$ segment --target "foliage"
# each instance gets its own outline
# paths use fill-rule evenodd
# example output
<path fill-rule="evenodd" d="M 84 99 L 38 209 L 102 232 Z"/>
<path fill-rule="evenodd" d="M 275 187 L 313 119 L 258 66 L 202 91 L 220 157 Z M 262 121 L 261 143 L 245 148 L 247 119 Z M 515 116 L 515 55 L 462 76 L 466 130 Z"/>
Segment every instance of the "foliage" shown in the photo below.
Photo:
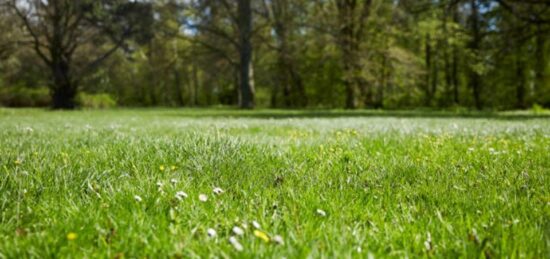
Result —
<path fill-rule="evenodd" d="M 8 107 L 47 107 L 50 103 L 51 98 L 50 96 L 49 89 L 45 87 L 36 88 L 22 87 L 14 87 L 0 87 L 0 105 Z"/>
<path fill-rule="evenodd" d="M 77 96 L 77 101 L 81 107 L 86 108 L 99 109 L 112 108 L 116 106 L 116 100 L 108 94 L 104 93 L 96 94 L 90 94 L 83 92 L 82 92 Z"/>
<path fill-rule="evenodd" d="M 76 31 L 64 35 L 66 42 L 78 43 L 67 70 L 78 91 L 110 93 L 123 106 L 192 106 L 239 105 L 245 87 L 258 95 L 248 103 L 266 107 L 291 108 L 303 107 L 352 108 L 401 108 L 420 107 L 441 108 L 458 107 L 499 110 L 527 109 L 536 103 L 550 108 L 550 7 L 543 1 L 495 0 L 404 0 L 392 1 L 380 0 L 358 1 L 251 0 L 252 24 L 250 35 L 243 35 L 239 5 L 250 1 L 208 0 L 180 1 L 86 1 L 83 9 L 67 8 L 73 11 L 86 11 L 81 26 L 66 28 Z M 21 18 L 11 9 L 0 8 L 0 28 L 6 32 L 0 43 L 0 77 L 8 86 L 21 85 L 36 87 L 52 84 L 52 73 L 43 73 L 51 69 L 36 55 L 28 29 L 21 25 Z M 55 49 L 47 40 L 53 30 L 41 30 L 43 22 L 30 25 L 40 33 L 39 50 Z M 109 50 L 113 52 L 86 73 L 81 72 L 94 58 Z M 247 69 L 241 66 L 244 49 L 251 64 Z M 48 25 L 51 19 L 30 12 Z M 72 6 L 75 1 L 55 0 L 65 6 Z M 249 73 L 248 88 L 240 78 Z M 252 49 L 242 47 L 244 38 Z"/>

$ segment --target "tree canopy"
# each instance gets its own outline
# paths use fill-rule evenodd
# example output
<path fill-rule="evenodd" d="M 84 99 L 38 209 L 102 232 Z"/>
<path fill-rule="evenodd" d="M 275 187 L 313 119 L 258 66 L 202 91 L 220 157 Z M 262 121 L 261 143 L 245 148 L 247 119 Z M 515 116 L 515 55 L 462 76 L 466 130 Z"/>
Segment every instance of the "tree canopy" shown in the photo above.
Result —
<path fill-rule="evenodd" d="M 550 106 L 550 61 L 549 57 L 550 3 L 544 0 L 367 0 L 332 0 L 328 1 L 282 0 L 189 0 L 135 1 L 127 0 L 105 1 L 77 0 L 2 0 L 0 10 L 0 28 L 3 34 L 0 40 L 0 102 L 4 105 L 32 105 L 37 103 L 18 99 L 37 97 L 14 93 L 28 93 L 38 89 L 47 89 L 48 103 L 55 108 L 73 108 L 79 105 L 79 93 L 105 95 L 124 106 L 197 106 L 230 105 L 246 108 L 260 107 L 389 108 L 431 107 L 436 108 L 463 107 L 479 109 L 522 109 L 536 105 Z"/>

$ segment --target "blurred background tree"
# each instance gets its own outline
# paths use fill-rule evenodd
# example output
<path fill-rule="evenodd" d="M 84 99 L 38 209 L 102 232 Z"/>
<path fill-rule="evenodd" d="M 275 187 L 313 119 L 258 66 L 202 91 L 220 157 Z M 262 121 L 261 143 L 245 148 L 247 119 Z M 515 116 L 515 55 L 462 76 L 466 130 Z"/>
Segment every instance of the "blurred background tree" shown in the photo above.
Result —
<path fill-rule="evenodd" d="M 1 0 L 0 9 L 0 103 L 6 106 L 50 106 L 56 108 L 71 108 L 79 106 L 111 107 L 115 104 L 123 106 L 204 106 L 225 105 L 245 108 L 260 107 L 303 108 L 375 108 L 402 109 L 418 107 L 438 108 L 511 109 L 525 109 L 535 105 L 550 106 L 550 66 L 548 37 L 550 30 L 550 3 L 544 0 L 371 0 L 367 1 L 351 0 L 314 1 L 298 0 L 190 0 L 126 1 L 56 0 L 50 1 L 28 0 Z"/>

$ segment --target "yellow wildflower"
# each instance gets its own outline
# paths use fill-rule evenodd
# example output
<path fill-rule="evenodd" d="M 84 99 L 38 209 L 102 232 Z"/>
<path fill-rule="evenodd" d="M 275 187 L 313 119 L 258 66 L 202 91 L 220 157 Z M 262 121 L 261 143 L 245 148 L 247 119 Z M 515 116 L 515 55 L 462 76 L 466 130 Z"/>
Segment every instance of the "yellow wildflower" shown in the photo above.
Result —
<path fill-rule="evenodd" d="M 270 240 L 269 236 L 265 233 L 259 230 L 254 230 L 254 235 L 259 238 L 263 240 L 265 242 L 269 242 Z"/>
<path fill-rule="evenodd" d="M 172 165 L 171 168 L 171 170 L 176 170 L 176 166 Z"/>
<path fill-rule="evenodd" d="M 159 167 L 160 171 L 164 171 L 165 169 L 164 165 L 160 165 Z"/>
<path fill-rule="evenodd" d="M 77 234 L 73 232 L 69 232 L 67 235 L 67 239 L 70 241 L 71 241 L 75 240 L 78 236 Z"/>

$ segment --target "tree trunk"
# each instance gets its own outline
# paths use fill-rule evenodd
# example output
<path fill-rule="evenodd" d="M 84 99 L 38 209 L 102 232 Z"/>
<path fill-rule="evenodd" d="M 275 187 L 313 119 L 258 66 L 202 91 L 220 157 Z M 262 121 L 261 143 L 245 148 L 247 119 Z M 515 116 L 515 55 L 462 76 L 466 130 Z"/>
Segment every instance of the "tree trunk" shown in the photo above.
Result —
<path fill-rule="evenodd" d="M 233 70 L 233 85 L 234 83 L 233 96 L 232 101 L 234 105 L 240 105 L 241 101 L 241 97 L 240 78 L 240 71 L 238 66 L 236 66 Z"/>
<path fill-rule="evenodd" d="M 516 108 L 521 109 L 522 109 L 526 108 L 525 101 L 525 82 L 524 63 L 519 56 L 516 56 L 516 79 L 517 83 L 516 92 Z"/>
<path fill-rule="evenodd" d="M 383 54 L 382 55 L 382 64 L 380 74 L 381 80 L 380 78 L 379 83 L 377 91 L 376 98 L 373 104 L 374 109 L 375 108 L 383 108 L 384 100 L 384 93 L 389 77 L 389 73 L 390 69 L 388 67 L 388 59 L 385 53 Z"/>
<path fill-rule="evenodd" d="M 191 101 L 194 107 L 198 106 L 199 104 L 199 84 L 200 86 L 198 70 L 195 64 L 193 64 L 191 70 L 192 68 L 192 75 L 193 81 L 192 85 L 193 89 L 192 99 Z"/>
<path fill-rule="evenodd" d="M 49 49 L 51 60 L 49 65 L 52 75 L 51 87 L 50 88 L 52 96 L 52 109 L 74 109 L 76 106 L 77 84 L 73 78 L 71 77 L 70 64 L 71 57 L 66 52 L 64 48 L 64 31 L 61 27 L 61 11 L 56 2 L 53 3 L 54 9 L 54 14 L 51 19 L 52 27 L 52 34 L 49 43 Z"/>
<path fill-rule="evenodd" d="M 271 90 L 270 102 L 270 106 L 271 108 L 275 108 L 278 107 L 278 98 L 279 90 L 281 83 L 280 81 L 273 84 L 273 88 Z M 277 77 L 276 80 L 278 79 Z"/>
<path fill-rule="evenodd" d="M 546 68 L 546 58 L 544 48 L 545 48 L 546 38 L 547 35 L 542 32 L 541 24 L 537 24 L 536 32 L 537 32 L 536 36 L 535 63 L 535 82 L 534 86 L 535 102 L 538 101 L 537 99 L 544 94 L 543 90 L 545 81 L 544 75 Z"/>
<path fill-rule="evenodd" d="M 345 108 L 349 109 L 353 109 L 357 108 L 358 104 L 357 100 L 357 96 L 360 90 L 359 83 L 357 74 L 361 72 L 360 65 L 360 61 L 358 55 L 359 53 L 355 52 L 355 47 L 352 24 L 347 24 L 343 26 L 340 32 L 342 38 L 341 41 L 341 47 L 343 50 L 343 63 L 344 75 L 343 82 L 345 87 L 346 99 L 345 104 Z"/>
<path fill-rule="evenodd" d="M 286 39 L 285 32 L 280 28 L 275 30 L 278 31 L 280 45 L 279 43 L 278 58 L 278 79 L 283 95 L 283 103 L 286 108 L 294 106 L 293 99 L 291 95 L 293 89 L 290 80 L 288 64 L 289 63 L 287 58 L 288 52 L 286 45 Z"/>
<path fill-rule="evenodd" d="M 431 85 L 432 77 L 431 79 L 432 68 L 431 47 L 431 43 L 430 45 L 431 38 L 429 32 L 427 35 L 426 33 L 425 44 L 425 58 L 426 68 L 425 89 L 425 106 L 429 107 L 430 105 L 431 107 L 432 98 Z"/>
<path fill-rule="evenodd" d="M 293 17 L 290 12 L 291 6 L 290 0 L 274 0 L 272 3 L 271 8 L 273 20 L 273 26 L 274 34 L 277 44 L 278 85 L 276 88 L 282 90 L 283 96 L 283 104 L 287 107 L 303 107 L 307 105 L 307 100 L 301 76 L 296 70 L 296 66 L 293 57 L 294 51 L 288 40 L 290 26 L 292 26 L 292 21 Z"/>
<path fill-rule="evenodd" d="M 437 99 L 436 97 L 437 93 L 437 88 L 439 83 L 438 79 L 439 75 L 439 71 L 438 58 L 436 53 L 434 53 L 435 55 L 435 57 L 433 57 L 432 70 L 433 73 L 431 81 L 431 92 L 430 97 L 431 95 L 431 100 L 430 104 L 433 105 L 435 99 L 437 103 Z M 436 45 L 436 49 L 439 49 L 439 46 Z"/>
<path fill-rule="evenodd" d="M 299 107 L 306 107 L 308 104 L 308 100 L 307 96 L 301 75 L 297 72 L 293 61 L 290 61 L 289 64 L 288 68 L 292 84 L 294 91 L 293 95 L 295 100 L 294 101 L 295 105 Z"/>
<path fill-rule="evenodd" d="M 458 47 L 457 47 L 455 43 L 452 48 L 452 66 L 451 79 L 453 91 L 453 100 L 455 105 L 459 105 L 460 103 L 459 90 L 459 86 L 460 84 L 458 75 L 459 57 Z M 455 4 L 452 11 L 453 13 L 453 21 L 456 23 L 460 22 L 459 21 L 459 17 L 457 7 Z"/>
<path fill-rule="evenodd" d="M 174 84 L 176 96 L 176 101 L 178 106 L 183 107 L 185 104 L 184 95 L 181 83 L 181 77 L 180 72 L 176 66 L 173 70 L 174 76 Z"/>
<path fill-rule="evenodd" d="M 282 87 L 284 107 L 305 107 L 307 104 L 307 99 L 301 76 L 295 69 L 294 62 L 287 51 L 285 46 L 279 52 L 278 62 L 279 76 L 279 83 Z"/>
<path fill-rule="evenodd" d="M 473 36 L 470 44 L 470 48 L 473 52 L 476 57 L 480 54 L 481 41 L 481 37 L 479 15 L 479 8 L 477 0 L 471 0 L 470 4 L 472 12 L 471 19 L 471 28 Z M 476 109 L 481 110 L 483 107 L 481 96 L 481 77 L 478 72 L 474 68 L 470 67 L 470 84 L 472 88 L 473 92 L 473 96 L 474 102 Z"/>
<path fill-rule="evenodd" d="M 75 99 L 77 94 L 76 88 L 70 82 L 63 79 L 59 80 L 60 79 L 55 79 L 54 85 L 51 89 L 52 99 L 52 109 L 73 109 L 76 107 L 76 103 Z"/>
<path fill-rule="evenodd" d="M 458 67 L 458 49 L 455 45 L 453 48 L 452 72 L 451 81 L 452 79 L 453 93 L 453 100 L 455 105 L 459 105 L 460 103 L 459 90 Z"/>
<path fill-rule="evenodd" d="M 238 11 L 240 44 L 239 48 L 240 56 L 240 82 L 241 94 L 240 107 L 246 109 L 254 108 L 254 94 L 253 81 L 253 75 L 250 74 L 253 72 L 252 63 L 252 52 L 253 52 L 251 40 L 252 32 L 252 15 L 251 0 L 238 0 Z"/>
<path fill-rule="evenodd" d="M 450 53 L 449 55 L 450 49 L 449 38 L 452 37 L 449 33 L 447 22 L 448 23 L 447 17 L 448 15 L 448 9 L 445 9 L 442 26 L 443 26 L 444 35 L 445 39 L 442 40 L 443 46 L 443 51 L 445 82 L 445 87 L 444 92 L 445 90 L 444 106 L 449 106 L 452 98 L 451 93 L 452 80 L 451 71 L 451 66 Z"/>
<path fill-rule="evenodd" d="M 50 69 L 52 74 L 50 89 L 52 97 L 52 109 L 73 109 L 76 107 L 77 83 L 72 79 L 69 60 L 63 56 L 61 47 L 61 40 L 54 37 L 50 53 L 52 57 L 52 61 L 50 65 Z"/>

